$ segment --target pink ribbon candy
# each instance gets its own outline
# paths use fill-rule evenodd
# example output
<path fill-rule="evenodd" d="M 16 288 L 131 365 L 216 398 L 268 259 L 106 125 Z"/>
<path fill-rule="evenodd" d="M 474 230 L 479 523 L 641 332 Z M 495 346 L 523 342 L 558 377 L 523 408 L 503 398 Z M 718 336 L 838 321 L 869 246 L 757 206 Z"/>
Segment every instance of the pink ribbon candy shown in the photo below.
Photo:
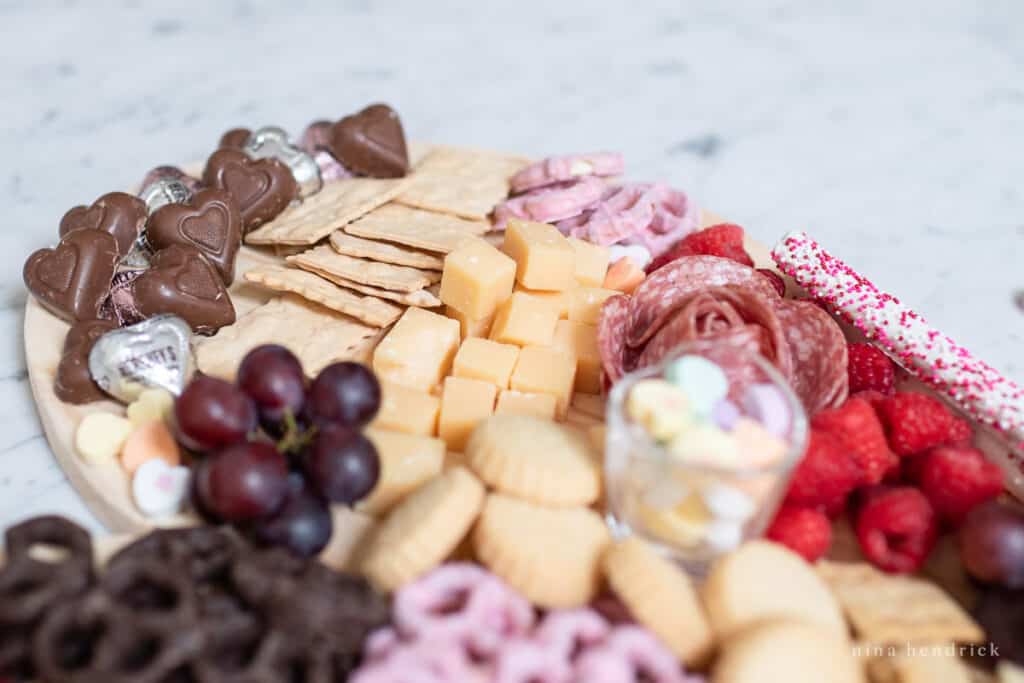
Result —
<path fill-rule="evenodd" d="M 585 176 L 577 179 L 565 181 L 534 190 L 522 195 L 504 200 L 494 208 L 495 225 L 496 229 L 503 229 L 510 218 L 549 223 L 576 216 L 599 201 L 607 188 L 604 182 L 595 176 Z"/>
<path fill-rule="evenodd" d="M 583 176 L 614 176 L 624 173 L 624 156 L 619 152 L 598 152 L 595 153 L 549 157 L 528 166 L 516 173 L 510 180 L 511 189 L 514 194 Z"/>

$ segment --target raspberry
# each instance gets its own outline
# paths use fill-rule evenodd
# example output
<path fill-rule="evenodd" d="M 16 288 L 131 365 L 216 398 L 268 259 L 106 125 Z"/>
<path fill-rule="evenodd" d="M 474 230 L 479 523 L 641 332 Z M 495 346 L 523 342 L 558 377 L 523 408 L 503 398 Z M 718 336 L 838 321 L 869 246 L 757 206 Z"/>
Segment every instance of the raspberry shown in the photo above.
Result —
<path fill-rule="evenodd" d="M 874 390 L 890 396 L 893 392 L 895 369 L 894 364 L 882 351 L 872 344 L 868 343 L 849 343 L 848 348 L 848 367 L 849 391 L 853 393 L 865 390 Z"/>
<path fill-rule="evenodd" d="M 841 511 L 849 494 L 861 480 L 862 476 L 860 469 L 847 454 L 847 450 L 837 438 L 828 432 L 812 428 L 804 457 L 796 469 L 790 481 L 786 502 L 799 507 L 810 507 L 832 513 Z"/>
<path fill-rule="evenodd" d="M 723 223 L 689 234 L 649 263 L 645 270 L 649 274 L 661 267 L 683 256 L 700 255 L 711 255 L 730 259 L 751 267 L 755 264 L 743 247 L 744 230 L 739 225 Z"/>
<path fill-rule="evenodd" d="M 865 400 L 870 404 L 877 414 L 879 413 L 881 403 L 890 397 L 876 390 L 864 390 L 857 392 L 851 392 L 850 398 L 856 398 Z M 885 417 L 879 414 L 879 419 L 883 420 Z"/>
<path fill-rule="evenodd" d="M 954 417 L 952 426 L 950 430 L 950 435 L 947 443 L 954 445 L 970 445 L 973 435 L 973 429 L 969 421 L 958 417 Z"/>
<path fill-rule="evenodd" d="M 898 458 L 889 448 L 883 427 L 871 404 L 860 398 L 851 398 L 838 408 L 821 411 L 814 416 L 811 423 L 813 427 L 830 433 L 841 442 L 862 473 L 860 484 L 879 484 L 890 470 L 898 468 L 899 462 Z"/>
<path fill-rule="evenodd" d="M 959 526 L 966 514 L 977 505 L 998 496 L 1004 488 L 1004 476 L 999 466 L 987 460 L 983 452 L 975 448 L 967 446 L 946 446 L 936 448 L 923 455 L 917 471 L 920 489 L 940 517 L 954 526 Z"/>
<path fill-rule="evenodd" d="M 905 392 L 896 394 L 879 405 L 879 410 L 888 429 L 889 442 L 892 449 L 899 455 L 908 455 L 922 452 L 931 448 L 948 443 L 955 429 L 953 416 L 943 403 L 931 396 L 919 393 Z"/>
<path fill-rule="evenodd" d="M 856 534 L 864 556 L 879 568 L 887 572 L 898 573 L 914 572 L 922 566 L 936 543 L 938 535 L 938 527 L 933 509 L 924 494 L 916 488 L 908 486 L 890 487 L 883 486 L 865 492 L 864 499 L 856 518 Z"/>
<path fill-rule="evenodd" d="M 780 297 L 785 297 L 786 285 L 782 277 L 776 272 L 770 269 L 764 268 L 759 268 L 755 270 L 760 274 L 766 277 L 777 291 Z"/>
<path fill-rule="evenodd" d="M 766 534 L 767 538 L 783 545 L 804 557 L 809 562 L 815 562 L 827 552 L 831 544 L 832 536 L 831 522 L 826 515 L 819 511 L 811 508 L 784 506 L 778 512 Z"/>

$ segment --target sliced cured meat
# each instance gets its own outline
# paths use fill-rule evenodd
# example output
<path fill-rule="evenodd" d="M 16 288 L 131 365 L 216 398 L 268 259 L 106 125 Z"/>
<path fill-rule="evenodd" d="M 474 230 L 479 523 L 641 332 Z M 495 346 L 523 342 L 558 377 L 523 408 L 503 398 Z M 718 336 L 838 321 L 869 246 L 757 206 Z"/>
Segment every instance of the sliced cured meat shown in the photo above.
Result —
<path fill-rule="evenodd" d="M 616 382 L 627 372 L 625 366 L 630 355 L 625 344 L 630 296 L 624 295 L 617 295 L 606 300 L 602 307 L 597 329 L 599 349 L 606 380 L 612 383 Z"/>
<path fill-rule="evenodd" d="M 792 355 L 793 371 L 791 375 L 784 374 L 789 380 L 794 393 L 800 398 L 809 414 L 813 414 L 825 408 L 837 407 L 846 400 L 848 392 L 847 345 L 844 335 L 835 320 L 815 304 L 806 301 L 780 300 L 776 311 Z"/>

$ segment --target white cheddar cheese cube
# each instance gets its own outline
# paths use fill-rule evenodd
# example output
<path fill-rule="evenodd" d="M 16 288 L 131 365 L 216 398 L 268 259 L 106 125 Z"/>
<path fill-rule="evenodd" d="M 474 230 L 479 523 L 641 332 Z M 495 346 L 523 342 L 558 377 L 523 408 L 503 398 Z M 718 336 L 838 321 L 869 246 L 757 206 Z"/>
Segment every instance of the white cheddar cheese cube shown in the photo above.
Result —
<path fill-rule="evenodd" d="M 499 395 L 495 414 L 504 414 L 527 415 L 551 420 L 555 419 L 557 408 L 557 398 L 552 394 L 522 392 L 513 390 L 502 390 Z"/>
<path fill-rule="evenodd" d="M 545 301 L 521 292 L 516 292 L 498 309 L 490 331 L 490 339 L 498 342 L 516 344 L 521 346 L 534 345 L 544 346 L 550 344 L 553 337 L 555 326 L 558 320 L 557 312 L 551 304 Z"/>
<path fill-rule="evenodd" d="M 436 434 L 440 402 L 439 398 L 428 393 L 390 382 L 382 382 L 382 395 L 381 406 L 371 426 L 415 435 L 430 436 Z"/>
<path fill-rule="evenodd" d="M 572 288 L 575 284 L 575 253 L 565 237 L 552 225 L 511 219 L 506 228 L 503 249 L 516 263 L 516 281 L 531 289 L 560 291 Z"/>
<path fill-rule="evenodd" d="M 439 296 L 442 302 L 464 314 L 470 320 L 481 320 L 494 313 L 495 309 L 510 296 L 515 281 L 516 263 L 508 256 L 486 242 L 480 239 L 471 241 L 445 256 Z"/>
<path fill-rule="evenodd" d="M 456 377 L 447 377 L 444 383 L 439 426 L 439 435 L 446 443 L 449 450 L 462 452 L 471 433 L 478 422 L 492 415 L 498 388 L 492 383 L 479 380 Z"/>
<path fill-rule="evenodd" d="M 490 330 L 494 317 L 493 313 L 490 315 L 478 320 L 472 319 L 450 306 L 445 306 L 445 315 L 459 322 L 461 338 L 464 340 L 468 338 L 477 337 L 486 338 Z"/>
<path fill-rule="evenodd" d="M 610 257 L 610 248 L 575 238 L 569 237 L 567 241 L 575 253 L 575 268 L 574 275 L 575 279 L 580 286 L 599 287 L 604 283 L 608 268 Z"/>
<path fill-rule="evenodd" d="M 609 298 L 621 294 L 618 291 L 596 287 L 580 287 L 568 293 L 568 319 L 591 325 L 597 325 L 600 317 L 600 311 L 604 302 Z"/>
<path fill-rule="evenodd" d="M 557 414 L 562 420 L 567 413 L 572 393 L 576 371 L 576 360 L 571 354 L 549 347 L 529 346 L 522 349 L 510 381 L 510 388 L 517 391 L 552 394 L 557 400 Z"/>
<path fill-rule="evenodd" d="M 556 325 L 552 347 L 567 352 L 574 356 L 577 362 L 577 369 L 574 387 L 576 391 L 591 394 L 599 394 L 601 387 L 601 365 L 596 326 L 572 320 L 560 320 Z"/>
<path fill-rule="evenodd" d="M 537 299 L 549 303 L 556 310 L 559 319 L 564 319 L 568 317 L 569 290 L 561 291 L 546 291 L 529 289 L 517 283 L 514 290 L 516 292 L 521 292 Z"/>
<path fill-rule="evenodd" d="M 442 315 L 414 307 L 408 307 L 391 331 L 381 340 L 374 352 L 372 366 L 381 381 L 389 381 L 423 391 L 429 391 L 447 375 L 460 340 L 460 331 L 458 322 Z"/>
<path fill-rule="evenodd" d="M 476 338 L 469 338 L 462 343 L 455 357 L 453 371 L 454 376 L 491 382 L 501 389 L 506 388 L 519 353 L 519 347 L 489 340 Z"/>

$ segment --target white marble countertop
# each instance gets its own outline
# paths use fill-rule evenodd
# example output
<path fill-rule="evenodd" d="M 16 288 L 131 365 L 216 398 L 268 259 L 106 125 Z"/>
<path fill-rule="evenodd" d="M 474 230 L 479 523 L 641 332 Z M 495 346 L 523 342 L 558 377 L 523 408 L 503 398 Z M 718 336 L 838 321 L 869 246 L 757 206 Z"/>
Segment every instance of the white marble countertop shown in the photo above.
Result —
<path fill-rule="evenodd" d="M 1024 5 L 1016 0 L 947 0 L 814 2 L 810 0 L 703 3 L 692 1 L 617 3 L 521 1 L 496 11 L 490 3 L 334 1 L 177 3 L 151 2 L 0 1 L 0 113 L 0 200 L 2 204 L 0 346 L 0 529 L 29 515 L 58 511 L 100 529 L 60 472 L 44 439 L 27 384 L 21 328 L 26 294 L 19 274 L 27 253 L 54 241 L 59 218 L 68 207 L 137 182 L 152 165 L 205 158 L 223 131 L 237 125 L 281 124 L 296 133 L 313 117 L 337 117 L 372 101 L 386 100 L 399 110 L 411 138 L 497 147 L 537 155 L 608 148 L 626 152 L 628 174 L 635 179 L 666 179 L 766 242 L 799 227 L 927 316 L 931 322 L 1017 381 L 1024 381 L 1024 314 L 1013 305 L 1013 293 L 1024 286 Z"/>

